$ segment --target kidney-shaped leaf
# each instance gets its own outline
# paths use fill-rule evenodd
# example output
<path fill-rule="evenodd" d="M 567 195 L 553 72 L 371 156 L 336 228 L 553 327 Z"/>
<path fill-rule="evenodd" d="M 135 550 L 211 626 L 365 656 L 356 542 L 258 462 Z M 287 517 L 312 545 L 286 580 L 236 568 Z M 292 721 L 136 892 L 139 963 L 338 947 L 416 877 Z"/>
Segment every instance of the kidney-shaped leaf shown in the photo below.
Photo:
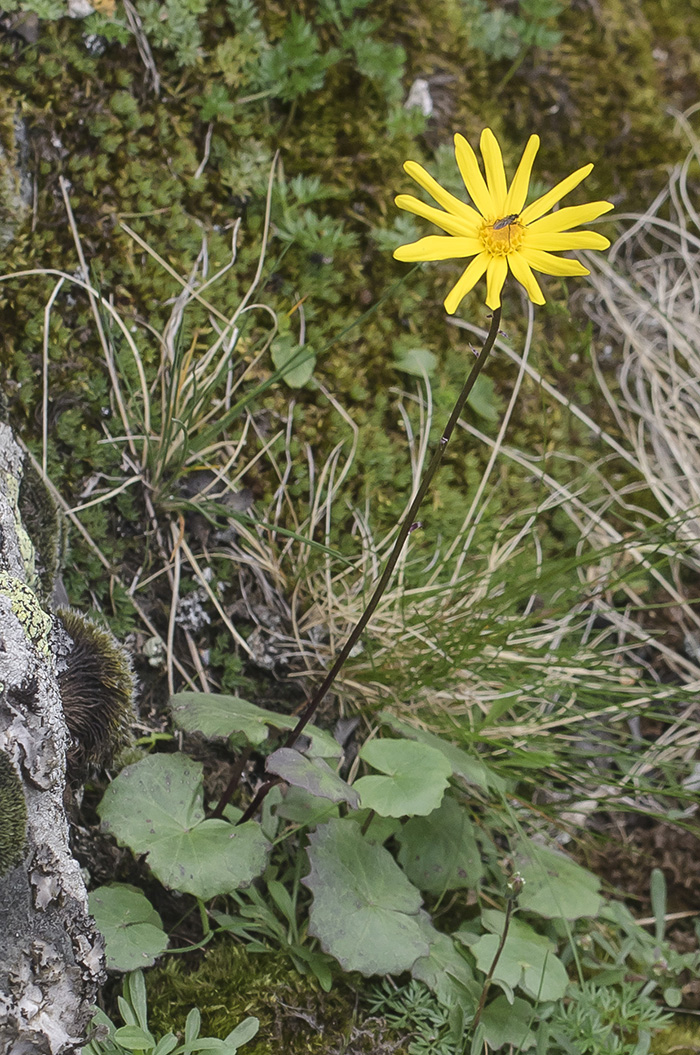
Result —
<path fill-rule="evenodd" d="M 114 883 L 100 887 L 89 893 L 89 910 L 105 940 L 105 956 L 107 969 L 126 972 L 150 966 L 167 947 L 169 940 L 163 929 L 160 916 L 142 892 L 131 885 Z"/>
<path fill-rule="evenodd" d="M 536 1046 L 537 1038 L 529 1026 L 536 1020 L 532 1005 L 517 997 L 511 1002 L 504 996 L 500 996 L 485 1007 L 482 1019 L 484 1038 L 493 1050 L 504 1050 L 507 1044 L 511 1051 L 526 1051 Z"/>
<path fill-rule="evenodd" d="M 400 863 L 411 882 L 420 889 L 438 895 L 453 889 L 475 889 L 482 874 L 481 858 L 467 810 L 452 798 L 446 797 L 438 809 L 426 817 L 414 817 L 402 826 L 397 835 L 401 847 L 398 858 Z"/>
<path fill-rule="evenodd" d="M 239 697 L 221 694 L 190 692 L 182 692 L 171 696 L 169 703 L 173 719 L 177 726 L 187 732 L 201 732 L 205 737 L 226 739 L 238 732 L 254 747 L 267 740 L 270 726 L 289 731 L 297 725 L 299 718 L 263 709 Z M 342 755 L 342 749 L 330 734 L 311 725 L 307 725 L 303 735 L 312 741 L 304 753 L 312 757 L 339 759 Z"/>
<path fill-rule="evenodd" d="M 291 748 L 280 748 L 265 759 L 267 771 L 279 776 L 289 784 L 303 789 L 315 796 L 327 799 L 335 803 L 346 802 L 354 809 L 359 805 L 359 794 L 337 775 L 323 759 L 312 759 Z"/>
<path fill-rule="evenodd" d="M 548 938 L 535 932 L 530 926 L 522 921 L 513 919 L 504 945 L 493 974 L 493 981 L 504 984 L 509 989 L 519 986 L 528 996 L 541 1001 L 559 1000 L 565 993 L 568 983 L 567 971 L 556 955 L 556 947 Z M 483 935 L 471 948 L 479 969 L 488 974 L 500 944 L 505 914 L 490 912 L 488 922 L 492 923 L 498 915 L 503 917 L 496 933 Z M 461 937 L 458 931 L 455 937 Z"/>
<path fill-rule="evenodd" d="M 440 804 L 453 769 L 442 753 L 432 747 L 411 741 L 386 739 L 369 741 L 360 751 L 360 757 L 372 767 L 381 771 L 385 776 L 364 776 L 354 783 L 354 787 L 360 794 L 363 808 L 373 809 L 378 815 L 393 817 L 425 815 L 432 813 Z"/>
<path fill-rule="evenodd" d="M 599 891 L 600 881 L 595 875 L 561 853 L 540 846 L 525 838 L 521 838 L 514 853 L 515 866 L 526 881 L 517 901 L 521 908 L 547 918 L 562 917 L 569 920 L 597 916 L 603 903 Z"/>
<path fill-rule="evenodd" d="M 149 867 L 165 886 L 206 899 L 249 885 L 265 868 L 269 846 L 258 823 L 251 821 L 236 827 L 226 820 L 204 819 L 202 765 L 183 756 L 162 754 L 150 756 L 124 769 L 108 787 L 98 809 L 104 829 L 137 854 L 147 854 Z"/>
<path fill-rule="evenodd" d="M 450 763 L 453 775 L 465 783 L 478 786 L 486 790 L 504 791 L 507 783 L 499 776 L 486 767 L 483 762 L 441 737 L 427 731 L 415 728 L 386 711 L 381 711 L 378 717 L 381 721 L 405 738 L 431 746 L 442 753 Z"/>
<path fill-rule="evenodd" d="M 421 908 L 421 895 L 408 881 L 388 851 L 364 839 L 357 825 L 348 820 L 332 820 L 319 826 L 309 839 L 310 874 L 301 881 L 313 892 L 309 931 L 320 940 L 323 950 L 336 958 L 346 971 L 356 970 L 367 976 L 374 974 L 396 974 L 410 969 L 417 959 L 429 955 L 429 918 Z"/>

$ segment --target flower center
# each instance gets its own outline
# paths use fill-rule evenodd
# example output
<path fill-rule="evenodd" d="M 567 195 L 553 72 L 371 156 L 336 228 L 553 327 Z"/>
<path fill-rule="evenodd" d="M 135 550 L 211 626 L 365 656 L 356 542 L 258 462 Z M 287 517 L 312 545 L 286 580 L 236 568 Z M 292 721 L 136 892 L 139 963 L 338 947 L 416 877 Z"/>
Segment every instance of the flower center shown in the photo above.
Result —
<path fill-rule="evenodd" d="M 519 248 L 522 242 L 525 229 L 517 214 L 510 215 L 484 222 L 480 231 L 479 236 L 486 251 L 494 255 L 506 256 L 510 252 Z"/>

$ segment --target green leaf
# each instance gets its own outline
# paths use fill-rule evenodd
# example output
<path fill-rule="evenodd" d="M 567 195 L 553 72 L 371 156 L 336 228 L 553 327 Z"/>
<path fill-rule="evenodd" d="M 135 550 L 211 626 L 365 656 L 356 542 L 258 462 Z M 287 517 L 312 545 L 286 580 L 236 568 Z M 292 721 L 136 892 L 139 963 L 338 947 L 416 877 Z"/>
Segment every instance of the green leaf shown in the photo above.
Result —
<path fill-rule="evenodd" d="M 105 940 L 106 967 L 111 970 L 125 972 L 152 965 L 168 946 L 169 940 L 163 929 L 160 916 L 142 892 L 135 887 L 125 884 L 109 884 L 98 888 L 89 894 L 89 910 Z"/>
<path fill-rule="evenodd" d="M 210 738 L 227 738 L 237 732 L 243 734 L 250 745 L 257 746 L 267 739 L 270 713 L 236 696 L 193 692 L 182 692 L 171 697 L 169 703 L 173 720 L 177 726 L 187 732 L 199 732 Z"/>
<path fill-rule="evenodd" d="M 515 998 L 511 1005 L 505 996 L 500 996 L 485 1007 L 481 1021 L 484 1031 L 484 1038 L 492 1049 L 500 1049 L 512 1045 L 510 1050 L 523 1051 L 531 1049 L 536 1043 L 536 1037 L 529 1027 L 535 1018 L 532 1006 L 520 998 Z"/>
<path fill-rule="evenodd" d="M 124 981 L 123 990 L 124 996 L 135 1013 L 138 1023 L 144 1031 L 148 1033 L 148 1021 L 147 998 L 145 983 L 142 971 L 137 970 L 127 975 Z M 125 1022 L 132 1021 L 125 1018 Z"/>
<path fill-rule="evenodd" d="M 271 352 L 272 360 L 277 370 L 281 371 L 282 380 L 291 388 L 301 388 L 312 378 L 316 363 L 316 355 L 310 347 L 300 345 L 290 336 L 284 335 L 277 338 L 271 346 Z"/>
<path fill-rule="evenodd" d="M 475 889 L 482 874 L 481 855 L 475 839 L 473 826 L 465 808 L 450 797 L 445 797 L 440 807 L 426 817 L 413 817 L 396 834 L 401 847 L 398 857 L 399 862 L 411 882 L 421 890 L 440 895 L 447 890 L 462 889 Z"/>
<path fill-rule="evenodd" d="M 401 829 L 401 821 L 397 818 L 382 817 L 375 813 L 372 817 L 367 828 L 363 833 L 363 838 L 367 841 L 374 843 L 383 844 Z M 368 809 L 357 809 L 348 814 L 348 819 L 358 824 L 361 830 L 372 812 Z"/>
<path fill-rule="evenodd" d="M 481 986 L 477 984 L 472 969 L 456 947 L 454 941 L 446 934 L 439 933 L 431 941 L 429 955 L 416 961 L 411 969 L 412 976 L 429 987 L 443 1006 L 448 1008 L 459 1005 L 472 1017 L 476 1009 L 481 991 Z"/>
<path fill-rule="evenodd" d="M 202 765 L 180 755 L 152 755 L 122 770 L 106 791 L 98 810 L 104 829 L 137 854 L 147 854 L 149 867 L 165 886 L 191 894 L 204 900 L 248 885 L 265 869 L 269 845 L 256 821 L 251 821 L 237 827 L 224 820 L 204 820 Z"/>
<path fill-rule="evenodd" d="M 407 880 L 387 850 L 364 840 L 356 824 L 346 820 L 333 820 L 321 825 L 309 838 L 310 873 L 302 881 L 315 896 L 310 911 L 309 933 L 318 938 L 324 951 L 335 957 L 346 971 L 356 970 L 365 975 L 398 973 L 410 969 L 417 959 L 429 955 L 428 916 L 421 908 L 421 895 Z"/>
<path fill-rule="evenodd" d="M 267 739 L 270 726 L 289 731 L 297 725 L 298 718 L 263 709 L 236 696 L 207 693 L 183 692 L 171 696 L 169 703 L 174 722 L 180 728 L 188 732 L 201 732 L 205 737 L 227 739 L 235 733 L 241 733 L 251 745 L 257 746 Z M 302 752 L 308 756 L 338 759 L 342 758 L 342 749 L 330 734 L 309 724 L 303 733 L 311 739 L 310 747 Z"/>
<path fill-rule="evenodd" d="M 491 422 L 498 421 L 502 415 L 503 401 L 496 391 L 493 380 L 487 375 L 481 374 L 477 379 L 468 400 L 468 405 L 473 411 L 486 420 Z"/>
<path fill-rule="evenodd" d="M 539 934 L 522 921 L 511 919 L 507 937 L 493 975 L 493 980 L 511 989 L 518 986 L 529 996 L 540 1001 L 559 1000 L 564 994 L 568 984 L 568 977 L 562 962 L 556 957 L 556 947 L 548 938 Z M 495 933 L 484 935 L 470 946 L 478 967 L 484 974 L 488 974 L 499 946 L 506 914 L 488 911 L 488 923 L 494 926 Z M 458 940 L 460 936 L 458 931 L 455 936 Z"/>
<path fill-rule="evenodd" d="M 275 808 L 276 815 L 291 822 L 307 826 L 311 826 L 338 815 L 338 806 L 327 799 L 319 798 L 300 788 L 291 786 L 283 789 L 283 798 Z"/>
<path fill-rule="evenodd" d="M 119 1046 L 127 1050 L 134 1051 L 140 1051 L 149 1050 L 155 1047 L 155 1040 L 151 1034 L 142 1030 L 139 1026 L 133 1025 L 126 1025 L 116 1030 L 114 1034 L 113 1039 Z"/>
<path fill-rule="evenodd" d="M 597 877 L 561 853 L 540 846 L 523 837 L 514 850 L 514 866 L 526 883 L 518 899 L 518 904 L 521 909 L 533 912 L 546 918 L 562 917 L 569 920 L 585 917 L 597 917 L 602 904 L 602 898 L 599 892 L 600 882 Z"/>
<path fill-rule="evenodd" d="M 452 770 L 444 756 L 433 747 L 405 740 L 387 740 L 372 740 L 361 749 L 360 756 L 363 760 L 386 775 L 362 777 L 353 785 L 360 795 L 363 808 L 370 808 L 382 816 L 397 817 L 429 814 L 439 806 L 449 782 Z"/>
<path fill-rule="evenodd" d="M 188 1014 L 185 1025 L 185 1044 L 189 1043 L 196 1039 L 199 1035 L 201 1024 L 201 1014 L 198 1008 L 192 1008 Z"/>
<path fill-rule="evenodd" d="M 450 763 L 453 775 L 468 785 L 475 785 L 485 790 L 505 791 L 506 783 L 501 777 L 494 773 L 479 760 L 435 734 L 415 728 L 386 711 L 381 711 L 378 718 L 397 733 L 407 739 L 428 745 L 440 751 Z"/>
<path fill-rule="evenodd" d="M 258 1018 L 253 1016 L 249 1016 L 240 1023 L 224 1038 L 224 1042 L 229 1045 L 240 1046 L 247 1043 L 257 1035 L 260 1025 Z"/>
<path fill-rule="evenodd" d="M 303 789 L 315 796 L 329 800 L 335 803 L 345 802 L 356 809 L 360 802 L 358 793 L 337 775 L 323 759 L 308 759 L 293 748 L 280 748 L 266 758 L 266 770 L 279 776 L 289 784 Z"/>
<path fill-rule="evenodd" d="M 172 1033 L 168 1033 L 160 1040 L 153 1051 L 153 1055 L 169 1055 L 177 1046 L 177 1038 Z"/>
<path fill-rule="evenodd" d="M 437 356 L 424 347 L 411 347 L 400 352 L 395 352 L 395 367 L 401 371 L 418 377 L 429 376 L 433 374 L 437 366 Z"/>

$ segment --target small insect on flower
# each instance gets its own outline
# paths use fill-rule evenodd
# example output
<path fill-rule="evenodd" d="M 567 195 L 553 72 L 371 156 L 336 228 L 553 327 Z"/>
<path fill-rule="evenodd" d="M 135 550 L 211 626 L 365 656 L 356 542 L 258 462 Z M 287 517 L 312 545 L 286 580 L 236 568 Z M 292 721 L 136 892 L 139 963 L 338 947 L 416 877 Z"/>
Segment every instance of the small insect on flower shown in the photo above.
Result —
<path fill-rule="evenodd" d="M 497 221 L 493 225 L 493 230 L 500 230 L 510 226 L 519 218 L 519 214 L 511 214 Z"/>
<path fill-rule="evenodd" d="M 540 141 L 537 135 L 530 136 L 512 180 L 508 185 L 500 147 L 492 131 L 486 127 L 482 133 L 480 143 L 484 172 L 470 144 L 459 134 L 454 137 L 456 161 L 469 196 L 469 202 L 461 200 L 440 186 L 421 165 L 408 160 L 403 168 L 442 208 L 437 208 L 411 195 L 401 194 L 395 199 L 398 207 L 430 221 L 446 233 L 439 236 L 431 235 L 395 249 L 394 258 L 407 262 L 473 258 L 444 301 L 447 313 L 453 314 L 464 297 L 484 275 L 487 283 L 486 305 L 494 310 L 501 306 L 501 291 L 509 273 L 522 285 L 533 303 L 542 304 L 545 299 L 534 272 L 559 276 L 585 275 L 589 273 L 580 261 L 555 255 L 570 250 L 607 248 L 610 243 L 603 235 L 592 231 L 572 230 L 578 226 L 596 219 L 614 207 L 606 200 L 570 206 L 551 212 L 552 208 L 587 176 L 594 166 L 588 164 L 578 169 L 536 200 L 526 204 L 533 165 Z"/>

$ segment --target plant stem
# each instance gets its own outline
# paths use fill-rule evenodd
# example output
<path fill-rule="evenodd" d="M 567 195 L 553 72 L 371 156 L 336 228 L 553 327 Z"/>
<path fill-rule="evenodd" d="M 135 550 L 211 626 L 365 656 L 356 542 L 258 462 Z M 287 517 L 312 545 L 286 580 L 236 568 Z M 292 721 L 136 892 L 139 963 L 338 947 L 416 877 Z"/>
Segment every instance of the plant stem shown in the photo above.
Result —
<path fill-rule="evenodd" d="M 500 325 L 501 311 L 500 307 L 493 312 L 490 328 L 483 346 L 470 371 L 416 494 L 402 521 L 394 546 L 372 596 L 364 611 L 317 691 L 313 695 L 301 715 L 297 724 L 287 737 L 284 746 L 288 748 L 293 746 L 319 707 L 375 611 L 387 587 L 408 535 L 419 526 L 414 519 L 441 463 L 448 443 L 475 383 L 494 345 Z M 238 824 L 247 821 L 256 811 L 270 789 L 281 781 L 276 776 L 261 786 Z"/>
<path fill-rule="evenodd" d="M 524 883 L 520 875 L 516 874 L 513 878 L 511 886 L 511 892 L 507 900 L 504 924 L 501 938 L 483 986 L 481 996 L 471 1025 L 472 1033 L 476 1030 L 482 1014 L 495 970 L 505 945 L 509 930 L 510 922 L 515 903 Z"/>

